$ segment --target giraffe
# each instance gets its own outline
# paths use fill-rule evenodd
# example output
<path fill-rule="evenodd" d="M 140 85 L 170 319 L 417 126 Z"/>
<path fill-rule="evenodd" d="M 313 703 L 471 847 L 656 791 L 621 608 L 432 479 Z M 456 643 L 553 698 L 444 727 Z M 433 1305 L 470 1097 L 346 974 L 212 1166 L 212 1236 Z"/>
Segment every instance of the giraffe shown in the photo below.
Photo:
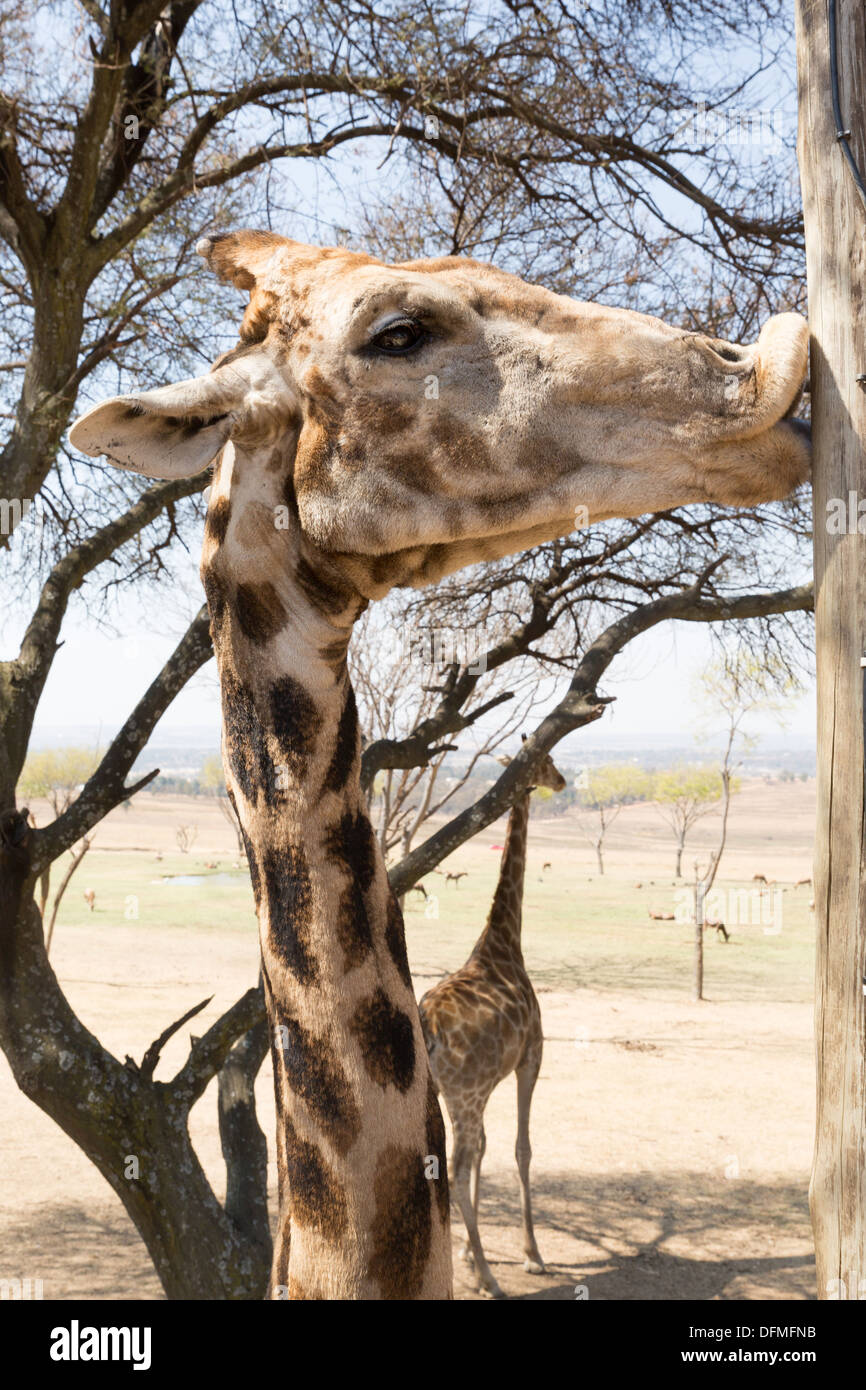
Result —
<path fill-rule="evenodd" d="M 213 464 L 201 563 L 220 681 L 225 775 L 243 831 L 256 900 L 274 1067 L 280 1203 L 270 1295 L 295 1299 L 445 1299 L 452 1296 L 449 1207 L 442 1121 L 411 984 L 401 912 L 390 887 L 361 791 L 358 720 L 345 657 L 353 625 L 367 604 L 399 585 L 422 586 L 471 563 L 503 557 L 598 519 L 708 500 L 738 507 L 786 495 L 809 475 L 809 441 L 790 419 L 805 374 L 807 327 L 797 314 L 772 317 L 752 347 L 723 343 L 637 313 L 569 300 L 488 265 L 458 256 L 393 265 L 345 248 L 313 248 L 270 232 L 242 230 L 205 238 L 197 248 L 213 272 L 249 296 L 236 346 L 201 377 L 105 400 L 80 416 L 69 433 L 74 448 L 150 478 L 190 478 Z"/>
<path fill-rule="evenodd" d="M 521 1192 L 525 1269 L 531 1273 L 544 1273 L 544 1264 L 535 1239 L 531 1209 L 529 1117 L 532 1097 L 542 1060 L 543 1038 L 539 1005 L 524 963 L 521 945 L 522 914 L 531 792 L 531 786 L 515 801 L 510 812 L 497 885 L 486 925 L 465 965 L 428 991 L 420 1000 L 422 1026 L 435 1084 L 447 1107 L 453 1126 L 451 1181 L 468 1235 L 462 1254 L 473 1262 L 480 1289 L 494 1298 L 504 1297 L 484 1255 L 478 1228 L 480 1169 L 486 1145 L 483 1117 L 492 1090 L 513 1071 L 517 1078 L 518 1125 L 516 1155 Z M 535 785 L 562 792 L 567 783 L 548 755 L 543 756 L 533 774 Z"/>

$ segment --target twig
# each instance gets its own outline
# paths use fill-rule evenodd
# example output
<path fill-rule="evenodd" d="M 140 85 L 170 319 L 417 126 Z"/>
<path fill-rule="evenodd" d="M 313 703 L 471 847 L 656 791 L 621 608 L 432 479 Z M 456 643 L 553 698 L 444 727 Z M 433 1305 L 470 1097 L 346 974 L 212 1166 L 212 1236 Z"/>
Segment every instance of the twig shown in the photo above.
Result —
<path fill-rule="evenodd" d="M 58 886 L 54 899 L 45 940 L 46 955 L 49 954 L 60 903 L 71 878 L 85 856 L 92 844 L 92 837 L 85 836 L 78 851 L 72 851 L 72 859 Z M 47 889 L 44 896 L 47 902 Z"/>
<path fill-rule="evenodd" d="M 149 1047 L 145 1053 L 138 1069 L 141 1075 L 148 1079 L 152 1077 L 163 1047 L 174 1034 L 190 1019 L 202 1011 L 211 1001 L 214 996 L 209 996 L 188 1011 L 173 1023 L 169 1025 Z"/>

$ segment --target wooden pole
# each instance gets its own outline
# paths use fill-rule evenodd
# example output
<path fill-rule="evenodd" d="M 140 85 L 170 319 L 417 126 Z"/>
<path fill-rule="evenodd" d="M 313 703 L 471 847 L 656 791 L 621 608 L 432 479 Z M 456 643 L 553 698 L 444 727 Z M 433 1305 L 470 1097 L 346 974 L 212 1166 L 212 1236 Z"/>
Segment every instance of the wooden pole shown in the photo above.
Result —
<path fill-rule="evenodd" d="M 818 799 L 815 856 L 817 1123 L 810 1197 L 820 1298 L 866 1298 L 866 1038 L 863 983 L 866 954 L 866 837 L 864 831 L 864 672 L 861 662 L 866 646 L 866 389 L 856 378 L 866 372 L 866 214 L 834 120 L 831 77 L 830 6 L 827 0 L 797 0 L 797 46 L 799 93 L 799 157 L 804 204 L 811 336 L 811 375 L 814 460 L 814 536 L 818 712 L 817 749 Z M 866 14 L 862 0 L 836 0 L 839 109 L 855 164 L 866 171 Z"/>

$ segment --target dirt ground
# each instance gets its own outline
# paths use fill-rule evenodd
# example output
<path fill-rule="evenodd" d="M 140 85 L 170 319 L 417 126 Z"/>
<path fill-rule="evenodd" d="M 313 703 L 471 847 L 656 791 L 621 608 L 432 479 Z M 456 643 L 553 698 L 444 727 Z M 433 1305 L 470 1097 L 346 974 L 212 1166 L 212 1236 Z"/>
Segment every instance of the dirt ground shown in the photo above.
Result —
<path fill-rule="evenodd" d="M 650 807 L 624 811 L 614 825 L 603 882 L 575 819 L 533 820 L 525 922 L 526 957 L 538 989 L 545 1029 L 545 1056 L 532 1110 L 533 1180 L 537 1237 L 549 1271 L 534 1277 L 523 1272 L 515 1159 L 515 1087 L 509 1079 L 494 1093 L 486 1116 L 488 1147 L 482 1177 L 481 1234 L 495 1274 L 510 1297 L 529 1299 L 772 1299 L 813 1297 L 814 1270 L 806 1200 L 814 1112 L 809 891 L 791 883 L 809 874 L 815 785 L 754 782 L 736 800 L 725 864 L 727 879 L 748 883 L 758 871 L 786 885 L 784 931 L 745 923 L 728 944 L 707 940 L 707 1001 L 690 1000 L 691 927 L 650 922 L 647 905 L 669 909 L 673 894 L 671 837 Z M 250 905 L 203 885 L 162 889 L 164 872 L 200 872 L 205 858 L 231 873 L 237 858 L 227 827 L 211 804 L 153 797 L 108 819 L 61 915 L 51 959 L 74 1008 L 116 1056 L 140 1055 L 160 1030 L 199 998 L 215 994 L 196 1031 L 217 1017 L 255 977 L 257 944 Z M 161 1298 L 146 1252 L 118 1200 L 74 1143 L 18 1092 L 4 1061 L 0 1073 L 0 1278 L 42 1278 L 45 1298 Z M 463 960 L 482 926 L 498 863 L 501 823 L 456 853 L 453 863 L 469 875 L 457 888 L 431 876 L 438 916 L 417 897 L 407 904 L 407 933 L 418 994 Z M 224 1183 L 212 1086 L 192 1113 L 193 1139 L 219 1196 Z M 184 860 L 175 851 L 174 826 L 195 821 L 199 838 Z M 158 1075 L 170 1076 L 186 1055 L 184 1035 L 167 1047 Z M 271 1078 L 265 1067 L 258 1083 L 260 1117 L 267 1128 L 272 1116 Z M 476 1298 L 468 1268 L 455 1258 L 457 1297 Z M 131 889 L 141 902 L 140 916 L 128 921 L 121 907 Z M 693 837 L 698 850 L 713 838 L 710 820 Z M 87 913 L 82 889 L 97 890 L 97 912 Z M 455 1212 L 455 1256 L 462 1230 Z"/>

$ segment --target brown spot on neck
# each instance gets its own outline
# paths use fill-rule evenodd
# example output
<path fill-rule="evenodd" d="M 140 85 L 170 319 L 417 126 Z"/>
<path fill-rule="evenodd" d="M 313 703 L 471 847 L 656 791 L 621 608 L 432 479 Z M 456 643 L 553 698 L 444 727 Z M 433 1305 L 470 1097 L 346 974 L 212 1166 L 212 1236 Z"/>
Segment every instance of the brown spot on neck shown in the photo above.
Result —
<path fill-rule="evenodd" d="M 334 565 L 324 560 L 314 564 L 303 553 L 298 559 L 295 570 L 296 582 L 311 604 L 325 615 L 336 616 L 345 613 L 349 607 L 353 608 L 353 619 L 358 615 L 359 605 L 366 606 L 357 594 L 343 579 Z"/>
<path fill-rule="evenodd" d="M 329 1039 L 314 1036 L 296 1020 L 276 1006 L 273 1017 L 283 1069 L 289 1086 L 304 1103 L 338 1153 L 344 1156 L 358 1139 L 361 1127 L 360 1113 L 347 1076 L 338 1058 L 330 1054 Z"/>
<path fill-rule="evenodd" d="M 372 1079 L 384 1089 L 390 1085 L 405 1093 L 412 1085 L 415 1074 L 415 1048 L 412 1022 L 405 1012 L 391 1003 L 382 988 L 375 990 L 374 995 L 359 1006 L 352 1019 L 351 1028 L 358 1041 L 366 1070 Z"/>
<path fill-rule="evenodd" d="M 375 1212 L 371 1234 L 372 1253 L 368 1273 L 379 1285 L 383 1298 L 387 1300 L 413 1299 L 420 1295 L 431 1248 L 432 1222 L 430 1183 L 425 1176 L 422 1156 L 410 1150 L 391 1144 L 384 1149 L 377 1161 L 374 1188 Z"/>
<path fill-rule="evenodd" d="M 235 610 L 240 628 L 245 637 L 255 645 L 264 645 L 286 626 L 288 615 L 276 589 L 268 580 L 256 584 L 238 583 L 235 595 Z"/>
<path fill-rule="evenodd" d="M 335 1243 L 343 1236 L 348 1224 L 348 1207 L 344 1191 L 318 1148 L 299 1136 L 289 1116 L 284 1115 L 286 1165 L 292 1221 L 318 1230 L 327 1239 Z"/>

